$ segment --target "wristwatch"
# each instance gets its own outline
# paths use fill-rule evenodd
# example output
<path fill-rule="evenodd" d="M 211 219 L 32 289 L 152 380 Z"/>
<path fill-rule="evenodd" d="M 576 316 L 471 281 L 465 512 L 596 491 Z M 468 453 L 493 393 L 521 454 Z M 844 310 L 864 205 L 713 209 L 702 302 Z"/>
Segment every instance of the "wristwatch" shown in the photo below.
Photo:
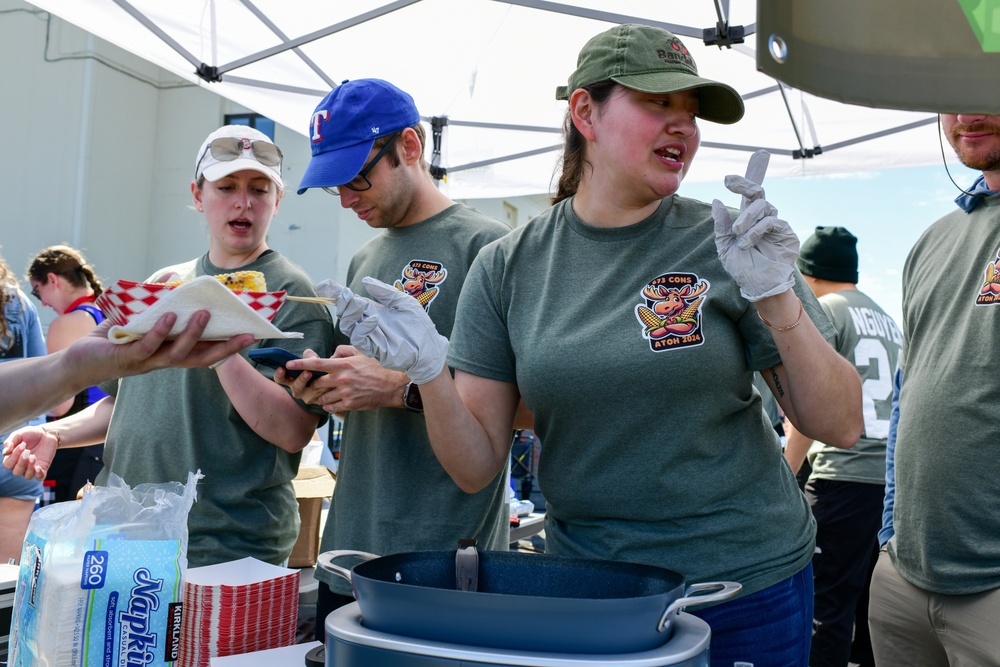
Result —
<path fill-rule="evenodd" d="M 418 385 L 410 381 L 405 387 L 403 397 L 403 402 L 406 409 L 413 412 L 419 413 L 423 413 L 423 407 Z"/>

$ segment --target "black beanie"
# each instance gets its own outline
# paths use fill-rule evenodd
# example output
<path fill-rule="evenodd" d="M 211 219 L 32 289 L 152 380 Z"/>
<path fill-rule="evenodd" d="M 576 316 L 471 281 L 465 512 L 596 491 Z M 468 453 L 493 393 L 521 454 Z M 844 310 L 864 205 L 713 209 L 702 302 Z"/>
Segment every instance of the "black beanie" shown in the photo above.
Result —
<path fill-rule="evenodd" d="M 802 244 L 796 266 L 802 274 L 822 279 L 838 282 L 858 283 L 858 267 L 857 238 L 844 227 L 816 227 L 815 233 Z"/>

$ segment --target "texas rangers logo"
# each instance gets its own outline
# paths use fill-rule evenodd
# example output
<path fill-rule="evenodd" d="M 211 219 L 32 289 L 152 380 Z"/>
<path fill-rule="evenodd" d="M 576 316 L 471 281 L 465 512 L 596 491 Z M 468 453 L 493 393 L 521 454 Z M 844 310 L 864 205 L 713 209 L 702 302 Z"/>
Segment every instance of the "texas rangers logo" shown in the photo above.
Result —
<path fill-rule="evenodd" d="M 649 341 L 651 350 L 656 351 L 701 345 L 704 341 L 701 323 L 701 308 L 710 285 L 707 280 L 699 280 L 696 275 L 687 273 L 669 273 L 658 276 L 642 289 L 644 303 L 635 305 L 635 316 L 643 328 L 642 336 Z"/>
<path fill-rule="evenodd" d="M 416 298 L 426 311 L 439 292 L 439 285 L 447 278 L 447 270 L 440 263 L 420 260 L 411 260 L 402 271 L 402 280 L 397 280 L 394 285 L 396 289 L 407 293 Z"/>
<path fill-rule="evenodd" d="M 980 290 L 975 301 L 976 305 L 987 305 L 1000 303 L 1000 250 L 998 250 L 995 259 L 987 263 L 985 274 L 985 281 Z"/>
<path fill-rule="evenodd" d="M 318 143 L 323 140 L 322 129 L 323 123 L 329 119 L 329 111 L 325 109 L 314 112 L 311 118 L 311 142 Z"/>

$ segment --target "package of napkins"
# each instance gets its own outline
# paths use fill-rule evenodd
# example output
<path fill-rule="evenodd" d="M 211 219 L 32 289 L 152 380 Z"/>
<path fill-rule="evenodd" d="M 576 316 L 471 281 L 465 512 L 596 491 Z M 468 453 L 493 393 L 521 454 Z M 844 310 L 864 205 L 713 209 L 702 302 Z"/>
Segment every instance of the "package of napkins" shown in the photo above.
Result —
<path fill-rule="evenodd" d="M 111 474 L 107 487 L 93 487 L 82 500 L 59 503 L 36 510 L 30 523 L 22 554 L 11 625 L 8 667 L 82 667 L 115 665 L 172 666 L 177 658 L 181 621 L 181 578 L 186 566 L 188 513 L 195 499 L 196 484 L 201 475 L 191 473 L 186 483 L 144 484 L 132 489 L 118 476 Z"/>

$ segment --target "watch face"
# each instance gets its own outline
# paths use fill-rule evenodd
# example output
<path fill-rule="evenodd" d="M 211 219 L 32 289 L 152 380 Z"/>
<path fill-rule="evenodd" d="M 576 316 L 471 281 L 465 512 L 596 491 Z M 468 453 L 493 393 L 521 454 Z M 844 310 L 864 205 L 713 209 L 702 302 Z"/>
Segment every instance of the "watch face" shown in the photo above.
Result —
<path fill-rule="evenodd" d="M 422 412 L 423 407 L 418 385 L 411 383 L 407 385 L 404 395 L 404 403 L 407 408 L 414 411 Z"/>

